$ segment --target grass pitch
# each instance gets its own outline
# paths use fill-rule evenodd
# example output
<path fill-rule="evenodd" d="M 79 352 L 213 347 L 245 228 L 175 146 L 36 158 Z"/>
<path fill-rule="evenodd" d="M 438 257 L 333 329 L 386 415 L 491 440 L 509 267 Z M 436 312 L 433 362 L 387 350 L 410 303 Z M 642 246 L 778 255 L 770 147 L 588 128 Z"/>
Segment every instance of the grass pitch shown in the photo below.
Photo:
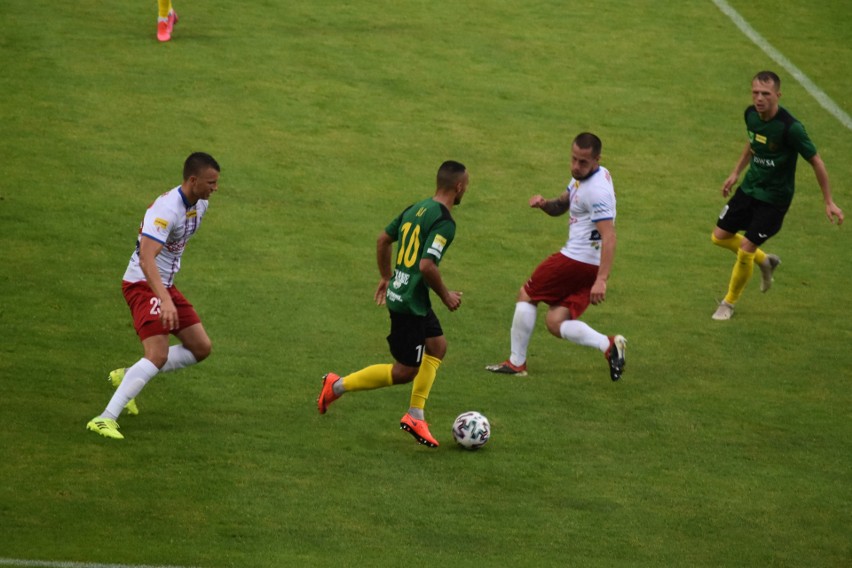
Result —
<path fill-rule="evenodd" d="M 745 142 L 741 117 L 754 71 L 777 67 L 710 2 L 463 2 L 177 3 L 181 21 L 169 45 L 154 41 L 154 5 L 104 6 L 102 2 L 37 3 L 8 0 L 0 9 L 7 26 L 1 39 L 0 220 L 0 413 L 0 558 L 105 563 L 226 567 L 443 565 L 475 561 L 494 566 L 844 566 L 850 563 L 850 345 L 849 232 L 827 224 L 811 169 L 801 161 L 797 197 L 782 232 L 767 247 L 783 259 L 774 288 L 764 296 L 752 282 L 729 323 L 711 322 L 715 300 L 723 295 L 734 257 L 709 244 L 709 235 L 722 201 L 718 191 Z M 373 306 L 375 236 L 403 206 L 432 192 L 435 169 L 446 158 L 465 162 L 473 179 L 464 204 L 454 211 L 459 231 L 442 269 L 449 285 L 466 293 L 459 312 L 438 311 L 451 346 L 426 410 L 442 446 L 434 451 L 418 446 L 396 426 L 408 403 L 408 387 L 348 395 L 321 418 L 313 405 L 323 375 L 387 361 L 385 312 Z M 607 302 L 583 317 L 595 328 L 630 339 L 625 379 L 612 385 L 600 354 L 548 337 L 540 317 L 526 379 L 495 377 L 482 368 L 506 356 L 515 293 L 532 268 L 566 238 L 565 222 L 526 208 L 530 194 L 558 195 L 569 178 L 569 141 L 582 129 L 599 133 L 619 196 L 618 251 Z M 145 206 L 179 180 L 181 160 L 192 150 L 210 151 L 224 167 L 205 225 L 188 247 L 178 285 L 196 305 L 215 344 L 212 358 L 195 368 L 155 378 L 138 399 L 142 415 L 120 419 L 127 439 L 119 444 L 85 432 L 85 424 L 109 399 L 108 370 L 135 362 L 141 353 L 118 287 Z M 771 10 L 737 0 L 731 4 L 845 110 L 852 109 L 850 18 L 844 2 L 774 3 Z M 838 203 L 852 213 L 852 136 L 781 69 L 783 104 L 803 121 L 830 170 Z M 494 439 L 474 454 L 453 447 L 449 430 L 455 415 L 474 408 L 491 419 Z"/>

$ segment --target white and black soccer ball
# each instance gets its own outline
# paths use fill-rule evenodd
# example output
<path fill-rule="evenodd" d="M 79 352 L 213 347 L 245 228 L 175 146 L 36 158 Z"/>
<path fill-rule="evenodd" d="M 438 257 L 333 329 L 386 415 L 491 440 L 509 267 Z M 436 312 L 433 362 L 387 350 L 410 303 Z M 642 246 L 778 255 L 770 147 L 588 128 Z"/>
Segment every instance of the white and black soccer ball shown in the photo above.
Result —
<path fill-rule="evenodd" d="M 478 449 L 487 443 L 490 437 L 491 431 L 490 423 L 486 417 L 477 411 L 469 411 L 459 415 L 455 420 L 452 430 L 452 434 L 455 441 L 464 448 L 470 450 Z"/>

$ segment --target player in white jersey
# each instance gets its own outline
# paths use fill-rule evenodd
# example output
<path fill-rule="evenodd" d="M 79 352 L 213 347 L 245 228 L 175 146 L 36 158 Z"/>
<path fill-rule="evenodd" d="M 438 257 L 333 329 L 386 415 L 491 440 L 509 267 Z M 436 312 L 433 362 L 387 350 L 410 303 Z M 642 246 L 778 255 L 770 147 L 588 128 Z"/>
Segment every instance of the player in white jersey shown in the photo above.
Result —
<path fill-rule="evenodd" d="M 133 254 L 124 275 L 123 281 L 132 283 L 146 280 L 140 261 L 140 246 L 143 237 L 147 237 L 161 244 L 163 248 L 155 258 L 157 268 L 163 283 L 167 288 L 173 286 L 175 276 L 180 269 L 182 255 L 188 240 L 198 229 L 208 207 L 208 199 L 199 199 L 195 204 L 190 204 L 181 186 L 177 186 L 156 199 L 147 211 L 142 223 L 136 249 Z"/>
<path fill-rule="evenodd" d="M 123 277 L 122 288 L 134 321 L 134 326 L 143 346 L 144 356 L 131 367 L 113 370 L 108 377 L 116 390 L 103 413 L 88 422 L 87 428 L 108 438 L 123 439 L 116 419 L 125 407 L 130 414 L 139 414 L 134 398 L 156 374 L 186 367 L 205 359 L 211 352 L 211 342 L 194 308 L 174 285 L 175 276 L 180 269 L 182 255 L 188 240 L 198 229 L 207 210 L 209 197 L 217 190 L 220 166 L 209 154 L 195 152 L 185 160 L 182 184 L 158 197 L 148 209 L 140 227 L 136 247 Z M 169 334 L 175 334 L 181 344 L 169 345 Z"/>
<path fill-rule="evenodd" d="M 511 357 L 502 363 L 486 366 L 487 371 L 526 377 L 527 350 L 536 321 L 538 302 L 545 302 L 549 307 L 546 317 L 547 329 L 555 336 L 580 345 L 596 348 L 603 352 L 610 369 L 610 378 L 614 381 L 620 380 L 625 364 L 626 339 L 620 335 L 606 336 L 578 319 L 589 305 L 605 301 L 607 283 L 613 263 L 616 244 L 615 222 L 616 202 L 610 171 L 600 165 L 601 141 L 595 134 L 581 133 L 574 140 L 572 146 L 572 178 L 565 192 L 557 198 L 548 200 L 537 194 L 530 199 L 529 205 L 555 217 L 570 212 L 568 240 L 563 248 L 540 263 L 518 294 L 511 331 Z"/>

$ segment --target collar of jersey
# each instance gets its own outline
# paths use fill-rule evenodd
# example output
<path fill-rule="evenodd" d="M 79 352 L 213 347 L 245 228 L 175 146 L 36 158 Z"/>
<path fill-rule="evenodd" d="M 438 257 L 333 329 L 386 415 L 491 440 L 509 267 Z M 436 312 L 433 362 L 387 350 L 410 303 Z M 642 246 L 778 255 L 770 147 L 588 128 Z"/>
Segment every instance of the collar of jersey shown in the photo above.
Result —
<path fill-rule="evenodd" d="M 193 204 L 189 203 L 182 190 L 182 187 L 178 187 L 179 196 L 180 195 L 184 205 L 187 209 L 191 207 L 192 205 Z"/>
<path fill-rule="evenodd" d="M 600 171 L 600 165 L 599 167 L 585 177 L 576 181 L 585 181 L 589 179 L 595 175 Z"/>

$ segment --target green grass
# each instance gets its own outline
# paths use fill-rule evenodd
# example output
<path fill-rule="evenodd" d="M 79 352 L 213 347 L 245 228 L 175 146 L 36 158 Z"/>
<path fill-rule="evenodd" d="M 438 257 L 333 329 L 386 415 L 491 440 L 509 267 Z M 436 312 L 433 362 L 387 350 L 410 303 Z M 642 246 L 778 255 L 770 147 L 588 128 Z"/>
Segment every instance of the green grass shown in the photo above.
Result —
<path fill-rule="evenodd" d="M 361 2 L 176 4 L 182 18 L 171 44 L 154 41 L 154 5 L 5 1 L 0 8 L 6 27 L 0 42 L 0 161 L 0 413 L 0 558 L 211 567 L 452 565 L 470 561 L 492 566 L 847 566 L 852 560 L 848 528 L 852 523 L 852 423 L 849 235 L 826 222 L 813 173 L 800 161 L 797 198 L 781 232 L 768 247 L 784 259 L 774 288 L 764 296 L 752 281 L 730 323 L 711 322 L 714 301 L 723 295 L 734 257 L 711 245 L 708 236 L 723 202 L 718 190 L 742 149 L 749 79 L 759 68 L 778 68 L 710 2 Z M 469 165 L 472 183 L 463 205 L 454 211 L 459 233 L 442 269 L 449 286 L 465 292 L 463 308 L 452 314 L 437 308 L 451 346 L 426 409 L 442 447 L 430 452 L 396 429 L 410 390 L 401 388 L 349 395 L 320 418 L 314 404 L 321 375 L 388 361 L 386 313 L 373 305 L 375 236 L 402 207 L 432 192 L 436 166 L 449 157 Z M 529 379 L 491 377 L 481 368 L 506 356 L 515 293 L 536 264 L 563 243 L 567 226 L 525 206 L 531 194 L 556 195 L 569 180 L 569 140 L 585 128 L 599 133 L 619 193 L 618 254 L 606 304 L 590 309 L 583 319 L 602 332 L 626 334 L 630 342 L 626 377 L 612 385 L 600 354 L 550 338 L 540 317 L 531 348 Z M 141 356 L 119 285 L 145 205 L 179 180 L 181 160 L 192 150 L 210 151 L 223 165 L 221 184 L 203 228 L 188 248 L 178 284 L 197 307 L 214 342 L 213 358 L 195 368 L 155 378 L 138 399 L 142 415 L 120 420 L 127 439 L 117 444 L 85 432 L 84 423 L 108 402 L 107 372 Z M 852 14 L 840 0 L 802 7 L 786 0 L 768 8 L 738 0 L 730 4 L 849 113 Z M 851 212 L 852 136 L 782 69 L 784 105 L 804 121 L 828 167 L 838 203 Z M 489 416 L 495 434 L 485 449 L 471 454 L 453 447 L 448 429 L 455 415 L 471 408 Z"/>

